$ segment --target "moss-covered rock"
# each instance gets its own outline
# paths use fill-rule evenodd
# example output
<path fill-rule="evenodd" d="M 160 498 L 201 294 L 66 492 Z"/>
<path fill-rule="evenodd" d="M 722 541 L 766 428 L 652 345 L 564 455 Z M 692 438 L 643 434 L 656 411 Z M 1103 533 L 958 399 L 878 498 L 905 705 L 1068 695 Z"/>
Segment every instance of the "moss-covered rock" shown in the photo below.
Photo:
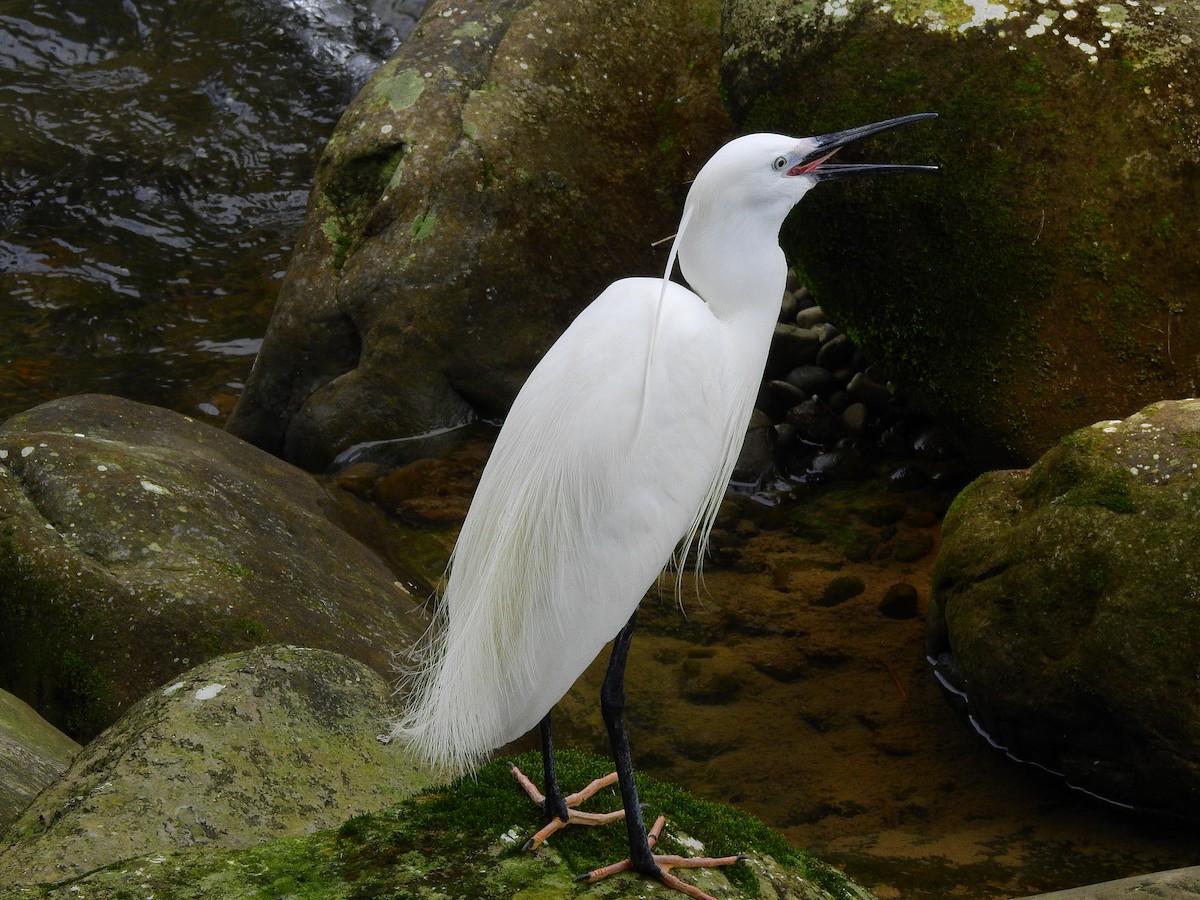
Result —
<path fill-rule="evenodd" d="M 1200 692 L 1196 690 L 1200 621 L 1200 400 L 1156 403 L 1124 421 L 1104 421 L 1072 434 L 1030 469 L 985 474 L 959 495 L 945 519 L 942 548 L 935 565 L 929 617 L 930 650 L 944 676 L 963 690 L 978 725 L 1010 752 L 1064 774 L 1073 784 L 1118 802 L 1193 815 L 1200 798 Z"/>
<path fill-rule="evenodd" d="M 269 643 L 290 642 L 336 650 L 390 675 L 395 652 L 411 644 L 424 628 L 418 605 L 396 571 L 335 523 L 349 517 L 314 478 L 221 431 L 176 413 L 112 397 L 87 395 L 54 401 L 13 417 L 0 427 L 0 684 L 77 740 L 90 739 L 154 686 L 216 655 Z"/>
<path fill-rule="evenodd" d="M 955 430 L 965 449 L 983 464 L 1029 464 L 1067 432 L 1103 417 L 1127 415 L 1154 399 L 1192 394 L 1200 334 L 1189 322 L 1200 310 L 1200 131 L 1194 75 L 1200 65 L 1200 8 L 1190 0 L 1164 0 L 1160 3 L 926 0 L 726 0 L 724 80 L 739 123 L 746 130 L 821 133 L 917 110 L 938 111 L 942 120 L 876 139 L 856 153 L 873 161 L 940 163 L 939 176 L 825 185 L 812 193 L 785 231 L 785 243 L 824 307 L 876 362 Z"/>
<path fill-rule="evenodd" d="M 401 751 L 382 745 L 377 738 L 393 714 L 393 691 L 387 680 L 360 663 L 327 651 L 275 646 L 225 656 L 191 670 L 149 694 L 75 758 L 67 774 L 42 793 L 3 838 L 7 845 L 0 855 L 0 884 L 64 881 L 130 857 L 182 849 L 247 847 L 277 836 L 304 834 L 332 826 L 355 814 L 379 810 L 429 785 L 431 779 Z"/>
<path fill-rule="evenodd" d="M 0 834 L 25 810 L 42 789 L 60 777 L 80 749 L 79 745 L 47 722 L 26 704 L 6 691 L 0 690 Z"/>
<path fill-rule="evenodd" d="M 666 248 L 651 245 L 674 232 L 688 177 L 732 129 L 717 92 L 718 13 L 715 1 L 659 0 L 616 7 L 598 0 L 440 0 L 430 5 L 418 26 L 351 104 L 328 144 L 311 197 L 309 212 L 254 371 L 229 425 L 230 430 L 307 468 L 322 469 L 338 452 L 361 442 L 420 434 L 462 422 L 477 410 L 487 417 L 502 416 L 534 364 L 578 312 L 617 276 L 657 274 L 666 262 Z"/>
<path fill-rule="evenodd" d="M 353 817 L 337 828 L 303 837 L 274 841 L 241 851 L 172 854 L 141 857 L 59 885 L 0 890 L 0 898 L 117 898 L 131 891 L 179 900 L 257 897 L 330 898 L 370 898 L 379 897 L 553 900 L 570 897 L 678 897 L 675 893 L 630 875 L 620 875 L 586 887 L 573 883 L 576 875 L 626 856 L 625 829 L 619 824 L 598 828 L 570 827 L 533 854 L 520 849 L 526 837 L 542 825 L 540 813 L 518 789 L 505 762 L 498 762 L 451 786 L 433 788 L 383 813 Z M 729 807 L 697 800 L 678 789 L 646 777 L 638 783 L 650 814 L 665 813 L 670 821 L 660 845 L 665 851 L 694 856 L 748 853 L 749 859 L 729 869 L 681 871 L 683 876 L 719 898 L 869 899 L 870 895 L 836 870 L 791 847 L 756 820 Z M 583 784 L 608 771 L 608 761 L 567 751 L 559 753 L 560 774 L 568 784 Z M 597 809 L 619 807 L 619 795 L 611 788 L 588 802 Z M 533 772 L 541 766 L 537 754 L 527 754 L 516 761 Z"/>

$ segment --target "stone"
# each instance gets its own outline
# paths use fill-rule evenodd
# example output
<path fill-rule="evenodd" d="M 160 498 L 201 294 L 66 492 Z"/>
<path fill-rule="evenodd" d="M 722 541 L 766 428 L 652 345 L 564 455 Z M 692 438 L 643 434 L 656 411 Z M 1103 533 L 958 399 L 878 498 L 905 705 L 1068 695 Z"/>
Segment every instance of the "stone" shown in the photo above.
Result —
<path fill-rule="evenodd" d="M 818 605 L 828 607 L 838 605 L 863 593 L 865 589 L 865 584 L 858 576 L 840 575 L 831 580 L 827 586 L 821 598 L 817 601 Z"/>
<path fill-rule="evenodd" d="M 805 328 L 810 328 L 827 321 L 825 314 L 821 307 L 814 305 L 798 311 L 795 317 L 795 324 L 800 327 Z"/>
<path fill-rule="evenodd" d="M 841 436 L 840 426 L 831 409 L 823 401 L 810 399 L 802 402 L 789 409 L 786 416 L 786 422 L 795 428 L 797 437 L 810 445 L 829 446 L 836 442 Z"/>
<path fill-rule="evenodd" d="M 853 437 L 858 437 L 863 434 L 868 420 L 868 410 L 866 405 L 860 402 L 855 402 L 845 406 L 841 414 L 843 426 L 847 434 Z"/>
<path fill-rule="evenodd" d="M 775 327 L 765 369 L 767 377 L 777 377 L 801 365 L 811 364 L 815 359 L 821 342 L 815 331 L 786 323 L 778 323 Z"/>
<path fill-rule="evenodd" d="M 567 829 L 534 852 L 519 852 L 519 843 L 543 824 L 539 809 L 515 793 L 508 760 L 496 760 L 477 774 L 409 798 L 382 812 L 353 816 L 337 827 L 240 848 L 180 851 L 142 855 L 54 885 L 0 891 L 4 900 L 40 897 L 85 897 L 100 900 L 150 896 L 180 900 L 234 900 L 251 896 L 369 897 L 431 896 L 484 900 L 519 897 L 564 900 L 581 895 L 573 877 L 618 858 L 628 846 L 624 828 Z M 829 864 L 792 847 L 758 821 L 731 807 L 700 800 L 651 777 L 639 777 L 639 791 L 650 809 L 670 809 L 670 826 L 662 835 L 662 851 L 686 855 L 746 853 L 738 878 L 718 869 L 679 869 L 682 878 L 712 895 L 723 897 L 774 897 L 801 900 L 868 900 L 872 895 Z M 561 749 L 557 756 L 560 781 L 582 785 L 611 771 L 610 761 Z M 615 897 L 662 890 L 623 873 L 585 892 L 597 896 Z M 528 773 L 541 764 L 537 753 L 524 753 L 513 760 Z M 594 799 L 594 804 L 620 804 L 619 794 L 610 786 Z"/>
<path fill-rule="evenodd" d="M 377 740 L 394 713 L 391 683 L 364 665 L 339 654 L 299 647 L 270 646 L 217 658 L 152 691 L 77 757 L 65 775 L 39 796 L 6 836 L 7 847 L 0 853 L 0 884 L 59 882 L 132 857 L 177 850 L 249 847 L 273 837 L 305 834 L 390 805 L 430 784 L 432 778 L 404 753 Z"/>
<path fill-rule="evenodd" d="M 889 618 L 899 620 L 913 619 L 917 614 L 919 596 L 916 587 L 906 582 L 900 582 L 890 586 L 885 593 L 879 604 L 879 612 Z"/>
<path fill-rule="evenodd" d="M 424 630 L 424 620 L 403 576 L 342 528 L 354 528 L 353 498 L 327 490 L 311 476 L 218 429 L 173 412 L 114 397 L 83 395 L 53 401 L 14 416 L 0 427 L 0 661 L 0 686 L 34 706 L 46 719 L 79 741 L 92 738 L 151 688 L 213 656 L 266 643 L 287 642 L 339 651 L 389 675 L 395 656 Z M 368 530 L 376 537 L 389 527 L 378 522 Z"/>
<path fill-rule="evenodd" d="M 0 690 L 0 835 L 24 811 L 43 788 L 57 780 L 66 770 L 75 754 L 81 749 L 80 745 L 52 726 L 21 700 L 6 691 Z"/>
<path fill-rule="evenodd" d="M 855 348 L 849 337 L 844 334 L 835 334 L 826 340 L 819 349 L 816 360 L 817 364 L 832 371 L 848 366 L 854 356 Z"/>
<path fill-rule="evenodd" d="M 1200 695 L 1195 691 L 1196 649 L 1200 644 L 1200 426 L 1200 400 L 1159 402 L 1124 420 L 1106 420 L 1071 434 L 1029 469 L 990 472 L 973 481 L 956 499 L 945 517 L 941 548 L 934 565 L 927 628 L 929 656 L 947 663 L 980 728 L 1015 757 L 1036 762 L 1093 794 L 1132 806 L 1191 815 L 1200 796 Z"/>
<path fill-rule="evenodd" d="M 797 388 L 800 393 L 806 398 L 814 396 L 827 396 L 834 388 L 835 382 L 831 374 L 826 368 L 815 365 L 801 365 L 789 371 L 786 377 L 786 382 Z"/>
<path fill-rule="evenodd" d="M 772 469 L 774 464 L 774 435 L 771 419 L 760 410 L 755 409 L 752 413 L 747 429 L 746 436 L 732 475 L 732 481 L 746 485 L 758 485 Z"/>
<path fill-rule="evenodd" d="M 713 3 L 664 0 L 614 7 L 598 0 L 435 0 L 393 57 L 378 69 L 341 118 L 320 161 L 308 208 L 266 337 L 228 428 L 232 432 L 309 470 L 323 470 L 340 452 L 360 443 L 422 434 L 452 426 L 474 417 L 501 418 L 534 364 L 580 310 L 617 277 L 662 274 L 668 247 L 653 244 L 675 232 L 689 177 L 733 131 L 717 90 L 718 13 Z M 653 65 L 647 65 L 646 46 L 654 45 Z"/>
<path fill-rule="evenodd" d="M 806 0 L 724 0 L 722 74 L 737 124 L 744 130 L 825 133 L 920 110 L 938 112 L 942 119 L 910 125 L 843 152 L 838 159 L 942 165 L 938 174 L 865 179 L 815 189 L 784 232 L 784 248 L 821 305 L 897 383 L 949 429 L 977 467 L 1030 465 L 1067 433 L 1101 418 L 1129 415 L 1152 400 L 1192 395 L 1200 332 L 1184 325 L 1200 314 L 1200 121 L 1195 73 L 1200 70 L 1200 7 L 1192 0 L 1132 3 L 1115 0 L 948 2 L 941 0 L 810 2 Z"/>
<path fill-rule="evenodd" d="M 890 391 L 884 386 L 873 381 L 862 372 L 856 372 L 847 385 L 847 391 L 858 400 L 877 412 L 886 408 L 892 398 Z"/>

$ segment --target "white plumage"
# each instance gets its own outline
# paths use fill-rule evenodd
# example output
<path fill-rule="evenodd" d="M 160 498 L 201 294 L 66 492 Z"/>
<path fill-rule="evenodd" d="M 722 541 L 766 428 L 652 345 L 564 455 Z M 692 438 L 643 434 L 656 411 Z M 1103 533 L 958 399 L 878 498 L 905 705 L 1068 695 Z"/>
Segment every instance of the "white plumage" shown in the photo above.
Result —
<path fill-rule="evenodd" d="M 450 573 L 406 713 L 393 732 L 427 762 L 450 772 L 470 770 L 487 752 L 533 729 L 628 619 L 680 544 L 702 551 L 736 459 L 762 374 L 786 278 L 786 261 L 776 242 L 779 229 L 790 208 L 818 181 L 849 168 L 826 163 L 833 137 L 798 139 L 761 133 L 733 140 L 711 158 L 692 183 L 671 255 L 694 292 L 663 278 L 630 278 L 615 282 L 578 316 L 537 366 L 516 399 L 488 461 L 452 557 Z M 876 131 L 911 118 L 870 126 Z"/>

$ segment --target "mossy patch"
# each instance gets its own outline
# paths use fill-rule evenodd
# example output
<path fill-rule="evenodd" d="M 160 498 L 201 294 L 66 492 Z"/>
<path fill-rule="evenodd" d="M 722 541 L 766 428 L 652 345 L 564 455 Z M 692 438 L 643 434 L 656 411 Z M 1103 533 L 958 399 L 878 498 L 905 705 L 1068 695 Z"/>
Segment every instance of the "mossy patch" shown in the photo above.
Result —
<path fill-rule="evenodd" d="M 365 228 L 372 212 L 391 181 L 404 156 L 404 147 L 384 149 L 377 153 L 341 163 L 319 186 L 320 201 L 327 214 L 320 229 L 332 247 L 331 263 L 335 270 L 340 271 L 351 253 L 365 235 Z"/>
<path fill-rule="evenodd" d="M 452 785 L 430 789 L 381 813 L 355 816 L 336 828 L 297 838 L 276 840 L 246 850 L 189 852 L 138 858 L 61 885 L 0 890 L 2 900 L 32 897 L 120 897 L 132 890 L 180 899 L 233 897 L 288 898 L 469 897 L 473 900 L 507 900 L 532 887 L 535 896 L 568 897 L 583 889 L 571 884 L 574 876 L 625 857 L 627 849 L 624 827 L 568 828 L 535 854 L 521 852 L 521 843 L 542 825 L 541 815 L 517 787 L 506 762 L 499 761 Z M 694 856 L 695 850 L 670 836 L 681 832 L 704 844 L 704 855 L 748 853 L 803 877 L 814 889 L 812 896 L 865 899 L 868 895 L 837 870 L 792 847 L 756 819 L 727 806 L 701 801 L 674 786 L 639 776 L 639 789 L 649 817 L 665 812 L 669 823 L 659 849 Z M 608 760 L 566 750 L 556 754 L 563 783 L 583 785 L 611 770 Z M 753 868 L 745 863 L 724 870 L 744 897 L 762 896 Z M 607 788 L 587 803 L 593 809 L 615 808 L 620 802 L 617 792 Z M 540 772 L 540 755 L 529 752 L 515 761 L 529 772 Z"/>

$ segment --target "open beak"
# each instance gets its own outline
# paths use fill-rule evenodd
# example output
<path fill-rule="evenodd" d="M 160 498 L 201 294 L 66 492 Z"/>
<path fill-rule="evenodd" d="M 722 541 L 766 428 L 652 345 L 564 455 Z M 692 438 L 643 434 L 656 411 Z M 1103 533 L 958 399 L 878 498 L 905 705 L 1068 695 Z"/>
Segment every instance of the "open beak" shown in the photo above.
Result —
<path fill-rule="evenodd" d="M 841 147 L 878 133 L 909 123 L 938 117 L 936 113 L 916 113 L 811 138 L 816 147 L 801 158 L 794 160 L 787 171 L 788 175 L 808 175 L 819 180 L 827 180 L 849 176 L 873 174 L 936 171 L 939 167 L 928 165 L 881 164 L 856 163 L 842 164 L 828 162 Z"/>

